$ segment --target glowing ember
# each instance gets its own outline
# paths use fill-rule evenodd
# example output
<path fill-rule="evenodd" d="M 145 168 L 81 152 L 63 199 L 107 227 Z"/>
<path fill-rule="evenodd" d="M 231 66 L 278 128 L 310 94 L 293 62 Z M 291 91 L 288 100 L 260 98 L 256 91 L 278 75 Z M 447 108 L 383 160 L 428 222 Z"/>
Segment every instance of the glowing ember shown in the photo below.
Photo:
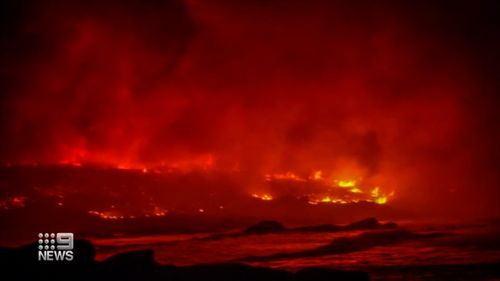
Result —
<path fill-rule="evenodd" d="M 380 196 L 382 197 L 375 198 L 374 202 L 378 204 L 385 204 L 387 201 L 387 197 L 384 196 Z"/>
<path fill-rule="evenodd" d="M 343 188 L 351 187 L 355 187 L 357 183 L 356 180 L 337 180 L 339 181 L 335 181 L 339 187 L 345 187 Z"/>
<path fill-rule="evenodd" d="M 350 203 L 347 201 L 342 199 L 330 197 L 331 196 L 325 196 L 318 201 L 318 200 L 312 200 L 308 202 L 311 204 L 316 204 L 320 202 L 323 203 L 336 203 L 345 204 Z"/>
<path fill-rule="evenodd" d="M 352 187 L 354 188 L 349 189 L 350 192 L 355 193 L 362 193 L 362 190 L 356 187 Z"/>
<path fill-rule="evenodd" d="M 267 194 L 261 194 L 263 195 L 256 194 L 252 194 L 252 197 L 257 198 L 262 200 L 267 201 L 273 200 L 273 197 L 271 195 Z"/>
<path fill-rule="evenodd" d="M 167 212 L 167 211 L 161 208 L 155 206 L 153 212 L 154 215 L 157 216 L 165 216 Z"/>
<path fill-rule="evenodd" d="M 389 201 L 389 197 L 395 196 L 393 191 L 388 195 L 383 193 L 378 186 L 368 189 L 366 185 L 362 183 L 360 178 L 356 179 L 351 179 L 333 180 L 334 184 L 323 178 L 323 173 L 321 170 L 317 170 L 308 177 L 303 177 L 291 172 L 284 174 L 265 175 L 265 179 L 269 182 L 287 180 L 310 183 L 310 191 L 305 194 L 300 193 L 305 191 L 300 191 L 297 197 L 307 196 L 309 204 L 330 203 L 338 203 L 340 204 L 355 203 L 363 201 L 379 204 L 385 204 Z M 253 197 L 263 200 L 271 200 L 274 198 L 267 194 L 252 194 Z"/>
<path fill-rule="evenodd" d="M 373 198 L 373 202 L 377 203 L 378 204 L 386 204 L 388 201 L 388 197 L 390 197 L 394 196 L 394 191 L 393 191 L 388 195 L 382 194 L 379 187 L 374 187 L 371 191 L 370 193 Z"/>
<path fill-rule="evenodd" d="M 314 173 L 312 177 L 314 180 L 321 180 L 323 179 L 322 175 L 322 171 L 321 170 L 319 170 L 315 172 Z"/>
<path fill-rule="evenodd" d="M 322 197 L 321 202 L 332 202 L 332 199 L 328 196 L 327 196 L 323 198 Z"/>
<path fill-rule="evenodd" d="M 120 219 L 133 219 L 137 217 L 162 217 L 166 215 L 168 211 L 164 209 L 157 206 L 156 206 L 149 210 L 145 210 L 144 212 L 137 215 L 133 214 L 125 215 L 122 213 L 116 210 L 108 211 L 100 211 L 92 210 L 88 211 L 88 214 L 99 217 L 99 218 L 104 219 L 109 219 L 113 220 Z M 113 205 L 112 208 L 114 209 Z"/>
<path fill-rule="evenodd" d="M 122 219 L 126 217 L 119 215 L 118 214 L 118 213 L 110 211 L 105 211 L 101 212 L 92 210 L 87 212 L 90 214 L 96 216 L 103 219 Z"/>
<path fill-rule="evenodd" d="M 301 181 L 306 181 L 305 179 L 291 172 L 288 172 L 284 174 L 267 174 L 266 173 L 265 178 L 267 181 L 280 180 Z"/>

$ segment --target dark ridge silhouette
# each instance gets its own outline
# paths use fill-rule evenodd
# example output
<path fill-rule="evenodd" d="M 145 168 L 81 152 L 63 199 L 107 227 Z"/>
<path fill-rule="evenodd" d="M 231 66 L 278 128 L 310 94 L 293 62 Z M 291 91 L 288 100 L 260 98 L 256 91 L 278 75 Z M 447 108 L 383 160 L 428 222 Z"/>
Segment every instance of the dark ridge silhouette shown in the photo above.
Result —
<path fill-rule="evenodd" d="M 295 228 L 291 229 L 291 231 L 300 232 L 328 232 L 343 231 L 360 230 L 383 229 L 397 228 L 397 224 L 393 222 L 389 222 L 384 224 L 379 222 L 376 218 L 369 218 L 351 223 L 343 226 L 339 225 L 327 224 L 312 226 L 307 226 Z"/>
<path fill-rule="evenodd" d="M 0 263 L 2 267 L 2 280 L 83 280 L 118 280 L 122 281 L 133 280 L 143 280 L 154 281 L 158 280 L 181 281 L 200 281 L 204 280 L 217 281 L 306 281 L 326 280 L 363 281 L 370 280 L 367 273 L 359 271 L 344 271 L 317 267 L 303 269 L 295 273 L 284 270 L 261 267 L 256 267 L 240 263 L 206 264 L 179 267 L 171 265 L 161 265 L 155 262 L 153 250 L 143 250 L 120 253 L 100 262 L 95 261 L 95 251 L 90 242 L 83 240 L 76 240 L 74 244 L 74 261 L 38 261 L 38 245 L 34 243 L 17 248 L 0 248 Z"/>
<path fill-rule="evenodd" d="M 345 230 L 358 230 L 369 229 L 388 228 L 393 228 L 397 227 L 397 224 L 392 222 L 387 223 L 383 224 L 379 222 L 376 218 L 369 218 L 362 220 L 349 224 L 344 227 Z"/>
<path fill-rule="evenodd" d="M 342 254 L 360 251 L 367 250 L 373 247 L 389 245 L 411 240 L 446 236 L 450 234 L 440 232 L 426 233 L 416 233 L 405 230 L 391 230 L 389 231 L 381 231 L 367 232 L 351 237 L 343 237 L 337 238 L 325 246 L 322 246 L 312 249 L 289 253 L 279 253 L 266 256 L 252 256 L 241 259 L 241 261 L 266 261 L 271 260 L 310 257 L 338 254 Z"/>
<path fill-rule="evenodd" d="M 105 264 L 111 267 L 115 267 L 144 268 L 153 267 L 158 265 L 154 258 L 154 251 L 149 249 L 147 250 L 139 250 L 121 253 L 110 257 L 103 262 Z"/>
<path fill-rule="evenodd" d="M 393 222 L 381 223 L 375 218 L 368 218 L 345 225 L 324 224 L 320 225 L 305 226 L 293 228 L 287 228 L 277 221 L 271 220 L 265 220 L 251 226 L 240 232 L 226 233 L 219 233 L 199 238 L 195 238 L 195 240 L 218 240 L 226 238 L 232 238 L 250 235 L 258 235 L 278 233 L 290 233 L 313 232 L 335 232 L 359 230 L 393 229 L 398 228 L 397 224 Z"/>
<path fill-rule="evenodd" d="M 270 220 L 266 220 L 258 223 L 254 225 L 249 227 L 242 232 L 245 234 L 261 234 L 274 233 L 283 232 L 287 230 L 281 223 L 276 221 Z"/>
<path fill-rule="evenodd" d="M 332 232 L 343 231 L 345 230 L 343 226 L 336 225 L 330 224 L 322 224 L 320 225 L 305 226 L 294 228 L 293 230 L 297 232 Z"/>

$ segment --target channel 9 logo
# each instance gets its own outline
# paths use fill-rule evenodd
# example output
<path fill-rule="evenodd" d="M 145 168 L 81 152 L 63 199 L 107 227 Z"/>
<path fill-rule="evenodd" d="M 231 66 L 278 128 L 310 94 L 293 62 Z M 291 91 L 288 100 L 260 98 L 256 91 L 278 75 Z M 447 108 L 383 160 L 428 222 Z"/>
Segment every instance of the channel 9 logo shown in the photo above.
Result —
<path fill-rule="evenodd" d="M 73 233 L 38 233 L 38 261 L 73 261 L 73 251 L 74 237 Z"/>

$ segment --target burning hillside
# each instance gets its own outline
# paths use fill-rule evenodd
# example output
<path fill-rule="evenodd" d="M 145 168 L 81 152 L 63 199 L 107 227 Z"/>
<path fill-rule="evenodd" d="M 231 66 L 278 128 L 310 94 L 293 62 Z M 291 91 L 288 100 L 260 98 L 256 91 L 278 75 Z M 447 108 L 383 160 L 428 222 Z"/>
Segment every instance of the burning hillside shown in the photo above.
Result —
<path fill-rule="evenodd" d="M 497 21 L 482 4 L 460 2 L 454 10 L 439 1 L 405 3 L 361 1 L 272 1 L 268 3 L 218 0 L 212 3 L 192 0 L 139 1 L 51 1 L 45 3 L 30 1 L 4 4 L 1 43 L 0 154 L 2 169 L 0 207 L 6 210 L 28 209 L 37 204 L 74 209 L 88 216 L 113 220 L 142 217 L 165 217 L 176 214 L 223 214 L 259 216 L 265 213 L 309 217 L 303 210 L 368 207 L 383 209 L 395 206 L 429 215 L 459 213 L 464 216 L 498 215 L 498 124 L 496 67 L 485 67 L 498 62 L 497 47 L 489 21 Z M 338 215 L 330 210 L 317 216 Z"/>
<path fill-rule="evenodd" d="M 120 219 L 140 217 L 161 217 L 170 213 L 228 213 L 228 215 L 255 215 L 251 209 L 240 208 L 242 203 L 251 204 L 256 201 L 269 201 L 270 204 L 284 200 L 293 200 L 313 205 L 330 203 L 344 204 L 364 202 L 368 203 L 385 204 L 395 193 L 385 194 L 378 187 L 365 188 L 363 184 L 353 181 L 347 186 L 340 181 L 315 178 L 305 179 L 291 173 L 270 175 L 265 175 L 257 186 L 266 193 L 250 193 L 251 188 L 245 184 L 247 176 L 239 172 L 219 172 L 195 171 L 187 172 L 175 171 L 163 172 L 156 170 L 114 168 L 98 166 L 64 165 L 41 166 L 27 166 L 5 167 L 1 169 L 4 178 L 0 181 L 2 191 L 0 205 L 5 211 L 40 205 L 49 205 L 53 207 L 70 207 L 104 219 Z"/>

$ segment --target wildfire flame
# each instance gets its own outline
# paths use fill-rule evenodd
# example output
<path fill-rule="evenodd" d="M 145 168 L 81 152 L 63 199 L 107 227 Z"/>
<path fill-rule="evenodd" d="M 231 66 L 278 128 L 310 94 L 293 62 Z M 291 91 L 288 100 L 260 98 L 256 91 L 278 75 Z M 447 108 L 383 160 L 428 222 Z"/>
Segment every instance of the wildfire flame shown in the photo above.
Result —
<path fill-rule="evenodd" d="M 355 180 L 337 180 L 335 181 L 339 187 L 345 187 L 343 188 L 351 187 L 355 187 L 357 183 L 357 181 Z"/>
<path fill-rule="evenodd" d="M 267 201 L 273 200 L 273 197 L 271 195 L 267 194 L 261 194 L 263 195 L 256 194 L 252 194 L 252 197 L 257 198 L 262 200 Z"/>
<path fill-rule="evenodd" d="M 260 184 L 267 185 L 248 193 L 249 197 L 268 202 L 283 197 L 300 199 L 314 205 L 319 204 L 347 204 L 361 202 L 370 202 L 376 204 L 386 204 L 391 201 L 394 196 L 394 191 L 389 193 L 379 185 L 375 185 L 373 179 L 364 179 L 360 176 L 346 177 L 338 177 L 334 174 L 329 174 L 319 170 L 311 170 L 311 174 L 302 174 L 289 171 L 284 173 L 264 173 Z M 153 202 L 151 197 L 149 204 L 132 210 L 112 207 L 100 206 L 85 207 L 84 211 L 91 215 L 106 220 L 128 219 L 144 217 L 164 217 L 169 212 L 161 207 L 167 208 L 173 212 L 176 208 L 165 202 L 157 201 Z M 159 173 L 163 174 L 165 171 L 150 167 L 133 167 L 126 165 L 122 165 L 116 168 L 146 179 L 152 176 L 159 177 Z M 65 190 L 58 188 L 43 189 L 43 195 L 52 198 L 57 206 L 71 206 L 72 202 L 65 199 Z M 15 197 L 8 197 L 0 201 L 0 208 L 6 209 L 21 208 L 30 203 L 26 197 L 19 196 Z M 214 210 L 201 203 L 190 210 L 194 212 L 209 214 Z M 220 210 L 224 209 L 223 205 L 218 205 Z M 140 194 L 148 194 L 145 190 Z M 84 169 L 79 167 L 77 169 Z"/>
<path fill-rule="evenodd" d="M 90 214 L 96 216 L 103 219 L 124 219 L 125 217 L 126 216 L 120 215 L 116 212 L 110 211 L 97 211 L 91 210 L 87 212 Z"/>
<path fill-rule="evenodd" d="M 362 193 L 362 190 L 356 187 L 352 187 L 354 188 L 349 189 L 350 192 L 355 193 Z"/>
<path fill-rule="evenodd" d="M 116 210 L 106 211 L 100 211 L 92 210 L 88 211 L 88 214 L 98 217 L 102 219 L 114 220 L 121 219 L 133 219 L 140 216 L 147 217 L 162 217 L 166 215 L 168 211 L 164 209 L 157 206 L 154 207 L 154 208 L 150 210 L 146 210 L 140 214 L 136 215 L 132 214 L 129 215 L 125 215 L 120 212 Z"/>
<path fill-rule="evenodd" d="M 316 171 L 315 171 L 312 176 L 313 179 L 319 181 L 319 180 L 323 180 L 322 171 L 320 170 Z"/>
<path fill-rule="evenodd" d="M 267 174 L 266 173 L 265 178 L 267 181 L 280 180 L 301 181 L 306 181 L 305 179 L 291 172 L 288 172 L 284 174 Z"/>
<path fill-rule="evenodd" d="M 386 204 L 389 200 L 389 198 L 394 196 L 394 191 L 389 194 L 383 193 L 380 187 L 376 186 L 370 189 L 363 183 L 361 178 L 351 179 L 334 179 L 333 182 L 325 179 L 321 170 L 317 170 L 307 177 L 302 177 L 292 172 L 288 172 L 284 174 L 266 174 L 265 178 L 267 182 L 281 181 L 311 182 L 311 186 L 317 187 L 319 183 L 322 188 L 321 190 L 316 190 L 304 195 L 309 198 L 308 203 L 310 204 L 329 203 L 336 203 L 341 204 L 354 203 L 362 201 L 371 202 L 378 204 Z M 253 197 L 263 200 L 271 200 L 274 198 L 267 194 L 252 194 Z"/>

